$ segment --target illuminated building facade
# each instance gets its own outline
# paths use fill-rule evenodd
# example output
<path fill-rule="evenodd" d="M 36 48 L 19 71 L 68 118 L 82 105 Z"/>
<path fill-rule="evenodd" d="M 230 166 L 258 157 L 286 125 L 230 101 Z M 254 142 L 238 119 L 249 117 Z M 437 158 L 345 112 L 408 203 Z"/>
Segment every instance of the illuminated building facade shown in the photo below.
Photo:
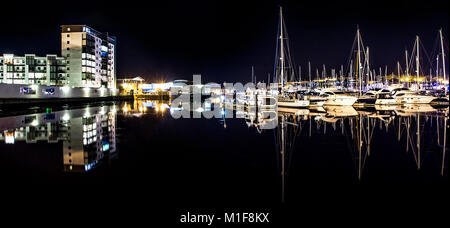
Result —
<path fill-rule="evenodd" d="M 69 77 L 68 76 L 69 86 L 78 87 L 101 87 L 115 89 L 116 87 L 116 38 L 106 33 L 99 32 L 85 25 L 61 25 L 61 55 L 67 59 L 67 62 Z"/>
<path fill-rule="evenodd" d="M 67 84 L 67 65 L 65 57 L 60 57 L 56 55 L 47 55 L 44 57 L 40 57 L 33 54 L 25 54 L 25 56 L 16 56 L 12 54 L 3 54 L 0 58 L 0 83 L 13 84 L 31 84 L 51 86 L 63 86 Z"/>

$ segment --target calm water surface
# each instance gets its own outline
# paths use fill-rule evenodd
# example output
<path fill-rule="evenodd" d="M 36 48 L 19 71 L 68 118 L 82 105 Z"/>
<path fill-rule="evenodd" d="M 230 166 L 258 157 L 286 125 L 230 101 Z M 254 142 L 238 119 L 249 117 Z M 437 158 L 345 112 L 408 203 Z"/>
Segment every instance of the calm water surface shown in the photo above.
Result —
<path fill-rule="evenodd" d="M 7 183 L 25 183 L 73 186 L 77 189 L 92 189 L 99 188 L 116 196 L 124 194 L 134 198 L 141 194 L 151 201 L 180 208 L 200 207 L 213 204 L 262 206 L 286 204 L 317 204 L 312 202 L 342 202 L 340 197 L 356 198 L 379 191 L 394 190 L 393 186 L 411 186 L 393 192 L 409 191 L 425 184 L 432 189 L 438 189 L 449 184 L 448 173 L 448 143 L 445 136 L 448 132 L 448 108 L 434 108 L 430 106 L 413 106 L 381 109 L 357 110 L 351 107 L 308 110 L 279 109 L 276 118 L 264 119 L 251 113 L 243 113 L 247 118 L 179 119 L 172 118 L 169 104 L 149 101 L 137 101 L 133 103 L 115 103 L 54 107 L 32 107 L 0 111 L 0 176 Z M 277 121 L 276 129 L 261 129 L 269 121 Z M 93 190 L 92 194 L 103 194 Z"/>

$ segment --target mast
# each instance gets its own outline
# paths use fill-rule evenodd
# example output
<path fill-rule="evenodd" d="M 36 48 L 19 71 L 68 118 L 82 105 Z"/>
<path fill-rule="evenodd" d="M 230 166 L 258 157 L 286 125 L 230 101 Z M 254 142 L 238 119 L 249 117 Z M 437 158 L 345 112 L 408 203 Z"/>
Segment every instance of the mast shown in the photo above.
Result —
<path fill-rule="evenodd" d="M 308 61 L 309 78 L 310 86 L 311 88 L 311 68 L 310 61 Z"/>
<path fill-rule="evenodd" d="M 353 59 L 351 59 L 350 62 L 350 76 L 349 74 L 350 78 L 349 82 L 352 82 L 353 80 Z M 353 83 L 351 83 L 350 86 L 351 88 L 353 85 Z"/>
<path fill-rule="evenodd" d="M 368 89 L 370 82 L 370 75 L 371 73 L 369 63 L 369 48 L 367 45 L 366 53 L 366 57 L 365 55 L 366 59 L 367 68 L 366 81 L 366 90 Z"/>
<path fill-rule="evenodd" d="M 251 69 L 252 83 L 255 83 L 256 85 L 256 79 L 254 77 L 254 66 L 252 66 Z"/>
<path fill-rule="evenodd" d="M 417 42 L 416 46 L 417 48 L 416 52 L 417 50 L 416 61 L 416 84 L 417 88 L 415 89 L 419 90 L 419 69 L 420 65 L 419 46 L 420 48 L 419 43 L 419 36 L 416 36 L 416 44 Z"/>
<path fill-rule="evenodd" d="M 360 96 L 362 95 L 361 88 L 362 90 L 361 73 L 361 67 L 362 69 L 361 62 L 361 55 L 360 38 L 360 33 L 359 28 L 358 26 L 357 32 L 358 50 L 357 54 L 358 58 L 357 57 L 358 62 L 358 66 L 357 75 L 359 83 L 359 94 Z"/>
<path fill-rule="evenodd" d="M 442 27 L 439 31 L 440 35 L 441 47 L 442 61 L 443 77 L 444 82 L 446 79 L 445 61 L 445 57 L 444 50 L 443 42 Z"/>
<path fill-rule="evenodd" d="M 299 81 L 301 85 L 301 80 L 302 82 L 301 77 L 301 65 L 299 65 Z"/>
<path fill-rule="evenodd" d="M 405 50 L 405 54 L 406 68 L 406 76 L 409 76 L 409 71 L 408 56 L 408 52 L 409 51 Z"/>
<path fill-rule="evenodd" d="M 285 68 L 284 49 L 284 32 L 283 30 L 284 26 L 282 10 L 282 7 L 280 7 L 280 51 L 281 69 L 281 82 L 282 90 L 284 86 L 284 82 L 285 72 L 284 73 Z"/>
<path fill-rule="evenodd" d="M 397 63 L 398 73 L 399 81 L 400 79 L 400 65 L 399 61 Z M 393 82 L 393 76 L 392 78 L 392 84 Z"/>
<path fill-rule="evenodd" d="M 437 77 L 436 79 L 439 83 L 439 69 L 438 71 L 439 65 L 439 53 L 436 58 L 436 77 Z"/>

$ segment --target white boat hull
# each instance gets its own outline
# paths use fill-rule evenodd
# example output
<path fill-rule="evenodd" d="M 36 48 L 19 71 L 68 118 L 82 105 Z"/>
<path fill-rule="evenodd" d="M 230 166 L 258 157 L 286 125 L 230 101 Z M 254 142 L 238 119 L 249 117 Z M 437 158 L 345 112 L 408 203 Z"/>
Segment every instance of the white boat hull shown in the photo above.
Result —
<path fill-rule="evenodd" d="M 422 96 L 418 95 L 420 96 L 411 96 L 399 97 L 395 98 L 398 104 L 427 104 L 431 103 L 431 101 L 435 99 L 435 97 L 429 96 Z"/>
<path fill-rule="evenodd" d="M 304 108 L 308 107 L 310 103 L 309 100 L 297 100 L 293 101 L 279 101 L 277 102 L 278 106 L 282 107 L 297 108 Z"/>
<path fill-rule="evenodd" d="M 375 105 L 397 105 L 397 100 L 395 99 L 377 99 L 375 103 Z"/>
<path fill-rule="evenodd" d="M 323 105 L 326 106 L 326 105 L 333 106 L 352 106 L 357 100 L 357 98 L 356 97 L 344 96 L 337 96 L 335 97 L 329 97 L 327 101 L 325 101 Z"/>

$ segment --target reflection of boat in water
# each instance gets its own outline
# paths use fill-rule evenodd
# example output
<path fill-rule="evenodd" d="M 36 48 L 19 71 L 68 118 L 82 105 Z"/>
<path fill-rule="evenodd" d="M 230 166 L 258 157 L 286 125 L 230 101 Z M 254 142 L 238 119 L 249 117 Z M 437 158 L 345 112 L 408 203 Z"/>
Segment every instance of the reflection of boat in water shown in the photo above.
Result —
<path fill-rule="evenodd" d="M 395 105 L 376 105 L 374 106 L 375 110 L 380 111 L 391 111 L 396 109 L 398 107 Z"/>
<path fill-rule="evenodd" d="M 287 107 L 278 107 L 278 112 L 285 113 L 294 114 L 292 115 L 308 116 L 310 114 L 310 110 L 308 109 L 289 108 Z"/>
<path fill-rule="evenodd" d="M 243 116 L 248 127 L 255 127 L 260 133 L 262 129 L 272 129 L 276 126 L 277 122 L 277 114 L 275 110 L 259 110 L 253 109 L 251 110 L 243 111 Z"/>
<path fill-rule="evenodd" d="M 404 104 L 406 105 L 398 106 L 395 110 L 398 116 L 399 115 L 413 115 L 417 113 L 429 113 L 438 111 L 429 104 Z"/>
<path fill-rule="evenodd" d="M 358 112 L 351 106 L 327 106 L 323 108 L 326 110 L 326 114 L 327 116 L 340 117 L 349 117 L 358 115 Z"/>

